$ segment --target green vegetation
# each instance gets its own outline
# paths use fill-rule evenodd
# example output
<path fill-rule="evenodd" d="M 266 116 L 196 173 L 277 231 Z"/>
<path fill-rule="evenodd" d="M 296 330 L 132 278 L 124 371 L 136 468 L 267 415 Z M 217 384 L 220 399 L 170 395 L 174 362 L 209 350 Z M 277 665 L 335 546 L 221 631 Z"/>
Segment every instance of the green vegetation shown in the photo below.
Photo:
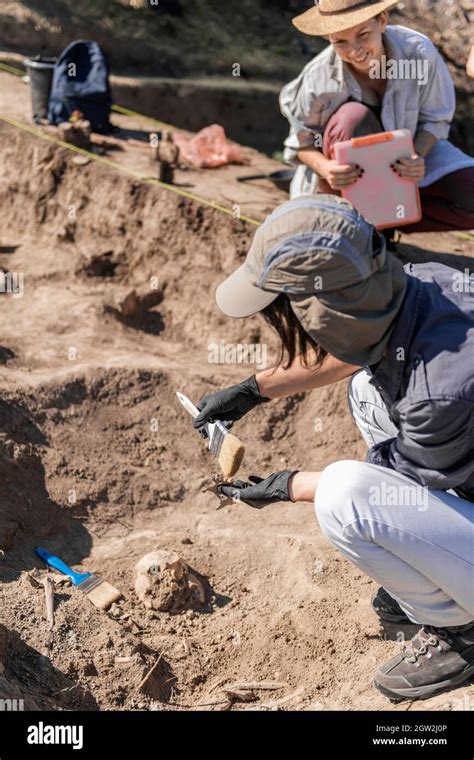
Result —
<path fill-rule="evenodd" d="M 228 77 L 232 75 L 232 64 L 239 63 L 242 78 L 284 81 L 296 75 L 304 63 L 324 46 L 322 41 L 306 37 L 291 26 L 291 18 L 309 6 L 307 0 L 243 0 L 228 2 L 221 0 L 161 0 L 157 6 L 131 7 L 126 0 L 24 0 L 24 2 L 9 3 L 4 12 L 0 9 L 0 46 L 7 50 L 25 52 L 26 42 L 33 52 L 58 53 L 69 41 L 79 38 L 95 38 L 105 50 L 115 71 L 154 76 L 176 76 L 199 77 L 206 75 Z"/>

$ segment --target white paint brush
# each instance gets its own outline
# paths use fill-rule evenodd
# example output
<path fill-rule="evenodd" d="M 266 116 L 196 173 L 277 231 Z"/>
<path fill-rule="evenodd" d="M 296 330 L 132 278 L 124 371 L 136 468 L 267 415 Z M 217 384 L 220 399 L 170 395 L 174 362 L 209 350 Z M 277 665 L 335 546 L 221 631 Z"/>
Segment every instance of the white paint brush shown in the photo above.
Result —
<path fill-rule="evenodd" d="M 228 431 L 224 424 L 220 421 L 206 423 L 204 427 L 209 440 L 209 449 L 214 456 L 218 459 L 224 479 L 229 479 L 235 476 L 239 469 L 243 459 L 245 448 L 242 442 L 234 435 Z M 180 402 L 186 410 L 193 418 L 197 417 L 200 411 L 184 394 L 177 392 L 176 394 Z"/>

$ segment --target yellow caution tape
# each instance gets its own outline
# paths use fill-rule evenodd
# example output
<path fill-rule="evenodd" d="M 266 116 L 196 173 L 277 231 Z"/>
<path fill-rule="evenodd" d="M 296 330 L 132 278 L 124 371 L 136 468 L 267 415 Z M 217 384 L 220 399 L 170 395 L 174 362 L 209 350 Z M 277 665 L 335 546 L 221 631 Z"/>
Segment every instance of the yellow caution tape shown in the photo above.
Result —
<path fill-rule="evenodd" d="M 115 112 L 125 115 L 136 117 L 170 129 L 175 129 L 174 126 L 162 121 L 158 120 L 153 117 L 146 115 L 140 113 L 119 105 L 113 104 L 111 109 Z M 0 62 L 0 70 L 3 70 L 8 73 L 18 76 L 23 77 L 27 72 Z"/>
<path fill-rule="evenodd" d="M 170 129 L 176 129 L 174 126 L 156 119 L 152 117 L 139 113 L 125 107 L 113 104 L 111 109 L 115 112 L 126 115 L 140 118 L 144 120 L 149 121 L 160 126 Z"/>
<path fill-rule="evenodd" d="M 255 225 L 259 226 L 260 222 L 249 217 L 234 213 L 233 209 L 228 208 L 217 203 L 181 189 L 175 186 L 164 183 L 159 180 L 144 174 L 129 167 L 117 163 L 103 156 L 100 156 L 88 150 L 72 145 L 50 135 L 38 129 L 10 117 L 0 114 L 0 120 L 10 125 L 42 139 L 46 140 L 56 145 L 72 152 L 81 154 L 93 160 L 123 173 L 134 177 L 148 184 L 156 185 L 176 194 L 218 210 L 239 220 Z"/>
<path fill-rule="evenodd" d="M 117 163 L 109 159 L 82 148 L 71 145 L 40 130 L 17 120 L 0 114 L 0 120 L 35 136 L 44 139 L 70 151 L 84 155 L 93 160 L 141 180 L 146 183 L 157 185 L 169 191 L 213 208 L 242 221 L 259 226 L 260 222 L 249 217 L 234 213 L 234 210 L 176 187 Z M 141 118 L 171 129 L 176 127 L 118 105 L 113 105 L 111 109 L 118 113 Z M 0 69 L 18 76 L 24 76 L 25 72 L 0 62 Z"/>
<path fill-rule="evenodd" d="M 21 70 L 3 63 L 0 63 L 0 68 L 8 73 L 14 74 L 14 75 L 23 77 L 24 76 L 26 72 L 23 70 Z"/>

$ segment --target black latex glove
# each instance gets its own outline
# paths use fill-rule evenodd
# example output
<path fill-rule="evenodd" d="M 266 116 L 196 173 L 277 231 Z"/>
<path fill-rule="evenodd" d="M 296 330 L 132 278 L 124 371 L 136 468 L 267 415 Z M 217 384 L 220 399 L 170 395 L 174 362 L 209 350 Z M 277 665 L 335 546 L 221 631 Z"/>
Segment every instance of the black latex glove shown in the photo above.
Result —
<path fill-rule="evenodd" d="M 200 413 L 193 421 L 194 428 L 200 428 L 209 421 L 221 420 L 226 422 L 227 427 L 231 427 L 233 422 L 239 419 L 256 406 L 265 401 L 271 400 L 260 395 L 255 374 L 242 382 L 219 391 L 204 396 L 197 405 Z"/>
<path fill-rule="evenodd" d="M 224 495 L 244 502 L 254 507 L 262 507 L 275 502 L 291 500 L 289 495 L 288 486 L 290 477 L 297 471 L 293 470 L 287 470 L 274 473 L 264 479 L 257 476 L 250 476 L 248 482 L 237 480 L 232 484 L 220 484 L 216 489 Z"/>

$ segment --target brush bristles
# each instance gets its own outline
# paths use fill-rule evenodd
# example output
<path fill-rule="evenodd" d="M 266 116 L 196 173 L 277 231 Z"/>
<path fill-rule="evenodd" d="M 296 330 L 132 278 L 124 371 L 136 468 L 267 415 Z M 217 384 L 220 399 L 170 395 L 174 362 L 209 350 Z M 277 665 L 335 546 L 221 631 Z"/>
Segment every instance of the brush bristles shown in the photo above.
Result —
<path fill-rule="evenodd" d="M 84 581 L 78 588 L 85 593 L 93 604 L 97 607 L 103 610 L 107 610 L 112 604 L 122 598 L 122 593 L 108 582 L 101 579 L 97 575 L 93 575 Z"/>
<path fill-rule="evenodd" d="M 229 434 L 224 437 L 218 459 L 222 472 L 224 478 L 231 478 L 238 472 L 244 457 L 245 448 L 241 441 L 233 434 Z"/>

